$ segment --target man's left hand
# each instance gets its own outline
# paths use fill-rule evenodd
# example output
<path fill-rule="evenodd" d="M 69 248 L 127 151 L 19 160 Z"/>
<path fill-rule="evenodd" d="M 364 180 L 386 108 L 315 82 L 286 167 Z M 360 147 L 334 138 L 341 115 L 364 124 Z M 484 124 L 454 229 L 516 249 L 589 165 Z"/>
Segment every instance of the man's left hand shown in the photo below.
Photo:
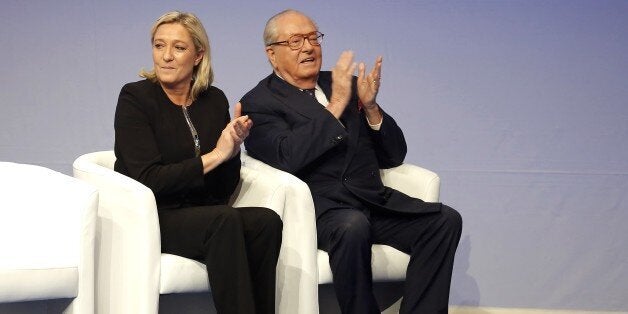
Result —
<path fill-rule="evenodd" d="M 366 71 L 364 63 L 360 63 L 358 67 L 357 90 L 358 96 L 365 109 L 372 110 L 377 108 L 376 99 L 379 90 L 381 77 L 381 68 L 383 57 L 379 56 L 376 60 L 373 68 L 366 76 L 365 73 Z"/>

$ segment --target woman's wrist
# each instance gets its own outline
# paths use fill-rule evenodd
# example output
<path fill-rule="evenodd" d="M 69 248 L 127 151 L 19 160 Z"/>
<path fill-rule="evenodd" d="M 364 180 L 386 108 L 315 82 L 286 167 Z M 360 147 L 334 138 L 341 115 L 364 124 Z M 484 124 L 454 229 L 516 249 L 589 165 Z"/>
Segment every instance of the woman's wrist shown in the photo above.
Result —
<path fill-rule="evenodd" d="M 216 148 L 210 152 L 214 154 L 215 154 L 216 158 L 219 163 L 222 163 L 224 161 L 224 157 L 220 151 Z"/>
<path fill-rule="evenodd" d="M 208 153 L 201 156 L 202 163 L 203 165 L 203 173 L 205 174 L 212 170 L 222 163 L 224 162 L 224 157 L 222 153 L 217 149 L 214 149 Z"/>

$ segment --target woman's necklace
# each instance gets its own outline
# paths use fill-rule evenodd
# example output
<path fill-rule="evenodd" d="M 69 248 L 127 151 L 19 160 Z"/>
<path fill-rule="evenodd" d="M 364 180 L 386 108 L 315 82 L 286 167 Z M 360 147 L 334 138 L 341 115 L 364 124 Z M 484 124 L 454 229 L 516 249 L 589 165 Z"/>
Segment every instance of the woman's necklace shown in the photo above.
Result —
<path fill-rule="evenodd" d="M 198 134 L 192 122 L 188 112 L 187 107 L 192 104 L 189 100 L 189 96 L 186 100 L 186 104 L 181 105 L 182 110 L 185 118 L 188 125 L 193 138 L 195 149 L 195 155 L 196 157 L 200 156 L 200 142 Z"/>

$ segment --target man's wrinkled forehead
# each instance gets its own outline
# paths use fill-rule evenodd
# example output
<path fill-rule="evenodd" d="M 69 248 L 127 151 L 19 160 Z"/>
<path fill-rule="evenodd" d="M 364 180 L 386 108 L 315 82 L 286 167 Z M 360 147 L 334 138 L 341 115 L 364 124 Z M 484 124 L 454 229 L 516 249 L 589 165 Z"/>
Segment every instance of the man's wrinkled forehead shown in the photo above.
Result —
<path fill-rule="evenodd" d="M 277 21 L 277 27 L 278 35 L 286 35 L 288 36 L 296 34 L 305 34 L 313 32 L 318 30 L 316 24 L 308 17 L 302 14 L 294 12 L 292 12 L 280 17 Z"/>

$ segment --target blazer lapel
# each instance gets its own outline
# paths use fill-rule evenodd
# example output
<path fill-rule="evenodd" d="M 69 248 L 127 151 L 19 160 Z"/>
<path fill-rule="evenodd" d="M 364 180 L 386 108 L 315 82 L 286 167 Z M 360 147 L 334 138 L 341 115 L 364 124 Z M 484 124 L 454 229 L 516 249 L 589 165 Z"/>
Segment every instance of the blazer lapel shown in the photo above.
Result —
<path fill-rule="evenodd" d="M 304 116 L 313 117 L 320 115 L 321 111 L 326 109 L 315 99 L 296 87 L 284 81 L 273 73 L 269 77 L 267 86 L 274 95 L 278 96 L 278 99 L 285 105 L 293 109 Z"/>

